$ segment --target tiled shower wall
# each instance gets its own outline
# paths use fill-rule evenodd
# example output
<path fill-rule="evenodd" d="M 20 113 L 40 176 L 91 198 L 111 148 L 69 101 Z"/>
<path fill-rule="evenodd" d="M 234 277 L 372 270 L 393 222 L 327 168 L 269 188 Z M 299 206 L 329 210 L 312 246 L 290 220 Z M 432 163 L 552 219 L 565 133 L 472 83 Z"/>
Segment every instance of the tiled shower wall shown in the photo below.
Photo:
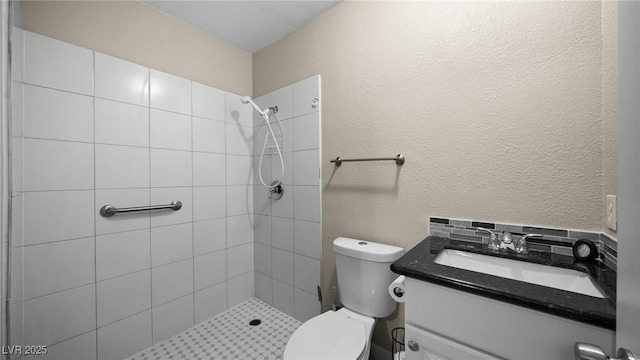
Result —
<path fill-rule="evenodd" d="M 252 138 L 252 109 L 240 103 L 240 96 L 36 34 L 14 28 L 13 89 L 14 104 L 13 143 L 13 166 L 12 345 L 48 345 L 50 357 L 69 359 L 112 359 L 126 357 L 254 296 Z M 98 210 L 105 204 L 123 207 L 170 203 L 177 199 L 184 205 L 180 210 L 101 217 Z"/>
<path fill-rule="evenodd" d="M 301 321 L 305 321 L 322 312 L 316 289 L 320 284 L 321 254 L 321 230 L 320 149 L 320 76 L 317 75 L 264 95 L 255 100 L 262 109 L 277 105 L 284 135 L 282 143 L 284 154 L 284 194 L 279 200 L 267 198 L 268 190 L 261 183 L 258 175 L 261 151 L 267 129 L 265 121 L 254 112 L 254 161 L 255 265 L 255 288 L 257 297 Z M 269 185 L 272 180 L 280 179 L 281 167 L 279 155 L 265 155 L 262 167 L 262 177 Z M 272 128 L 277 135 L 280 131 L 279 126 L 272 120 Z M 274 153 L 276 149 L 267 149 L 268 152 Z M 314 98 L 317 102 L 314 107 Z"/>

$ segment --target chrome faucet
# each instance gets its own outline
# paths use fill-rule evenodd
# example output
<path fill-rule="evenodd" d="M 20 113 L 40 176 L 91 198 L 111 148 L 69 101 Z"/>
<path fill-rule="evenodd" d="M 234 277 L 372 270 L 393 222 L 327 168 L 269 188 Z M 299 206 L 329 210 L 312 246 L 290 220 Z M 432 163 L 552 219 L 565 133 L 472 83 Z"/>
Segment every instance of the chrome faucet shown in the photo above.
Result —
<path fill-rule="evenodd" d="M 489 229 L 478 227 L 477 228 L 478 231 L 486 232 L 490 234 L 490 240 L 489 238 L 488 248 L 494 250 L 503 250 L 510 249 L 515 252 L 519 254 L 528 254 L 527 239 L 532 238 L 538 238 L 544 236 L 537 234 L 527 234 L 518 239 L 514 243 L 513 238 L 511 233 L 507 231 L 502 232 L 499 240 L 499 235 L 495 232 Z"/>
<path fill-rule="evenodd" d="M 488 248 L 492 250 L 498 250 L 499 248 L 499 242 L 497 234 L 491 230 L 481 227 L 477 227 L 478 232 L 479 231 L 486 232 L 490 234 L 490 238 L 488 244 Z"/>
<path fill-rule="evenodd" d="M 526 240 L 530 238 L 539 238 L 543 237 L 543 235 L 537 234 L 526 234 L 516 241 L 515 246 L 515 252 L 519 254 L 526 254 L 528 253 L 527 242 Z"/>

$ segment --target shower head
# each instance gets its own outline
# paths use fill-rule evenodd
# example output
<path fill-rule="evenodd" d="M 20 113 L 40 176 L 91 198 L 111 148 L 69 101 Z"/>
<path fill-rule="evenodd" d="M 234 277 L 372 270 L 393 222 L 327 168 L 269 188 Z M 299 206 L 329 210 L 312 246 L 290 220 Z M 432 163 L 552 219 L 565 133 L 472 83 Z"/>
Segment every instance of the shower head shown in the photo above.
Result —
<path fill-rule="evenodd" d="M 249 104 L 253 106 L 253 107 L 267 122 L 269 121 L 268 112 L 269 111 L 264 111 L 260 109 L 256 103 L 248 96 L 244 96 L 242 97 L 241 98 L 241 102 L 245 104 Z"/>

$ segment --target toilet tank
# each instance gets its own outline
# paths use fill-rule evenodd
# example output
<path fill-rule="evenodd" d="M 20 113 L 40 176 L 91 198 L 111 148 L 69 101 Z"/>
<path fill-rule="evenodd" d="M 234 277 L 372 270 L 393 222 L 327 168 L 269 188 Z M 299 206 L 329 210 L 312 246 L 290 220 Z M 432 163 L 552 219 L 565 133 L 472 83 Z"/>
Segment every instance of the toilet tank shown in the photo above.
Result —
<path fill-rule="evenodd" d="M 388 285 L 397 277 L 390 271 L 390 265 L 404 254 L 404 249 L 399 247 L 343 237 L 339 237 L 333 241 L 333 249 L 336 257 L 337 277 L 341 302 L 347 308 L 361 314 L 378 318 L 388 317 L 396 309 L 396 303 L 388 293 Z"/>

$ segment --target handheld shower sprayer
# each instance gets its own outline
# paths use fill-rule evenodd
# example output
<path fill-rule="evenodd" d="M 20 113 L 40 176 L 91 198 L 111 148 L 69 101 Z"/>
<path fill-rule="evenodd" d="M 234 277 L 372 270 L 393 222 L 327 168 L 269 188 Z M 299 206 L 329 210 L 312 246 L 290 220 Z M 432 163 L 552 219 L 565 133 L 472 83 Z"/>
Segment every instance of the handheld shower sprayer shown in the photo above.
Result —
<path fill-rule="evenodd" d="M 270 116 L 274 115 L 283 137 L 284 136 L 282 126 L 277 115 L 278 110 L 277 106 L 271 107 L 264 111 L 248 96 L 241 97 L 241 102 L 245 104 L 250 104 L 265 120 L 268 131 L 265 135 L 265 139 L 263 145 L 261 153 L 258 172 L 260 180 L 265 187 L 269 188 L 269 197 L 273 197 L 278 200 L 283 194 L 282 180 L 273 181 L 271 185 L 267 185 L 262 177 L 262 166 L 265 150 L 269 135 L 271 136 L 280 159 L 281 167 L 281 174 L 280 179 L 284 178 L 284 164 L 282 151 L 271 126 Z"/>
<path fill-rule="evenodd" d="M 269 120 L 267 112 L 260 109 L 256 103 L 248 96 L 244 96 L 241 98 L 241 102 L 245 104 L 249 104 L 268 122 Z"/>

